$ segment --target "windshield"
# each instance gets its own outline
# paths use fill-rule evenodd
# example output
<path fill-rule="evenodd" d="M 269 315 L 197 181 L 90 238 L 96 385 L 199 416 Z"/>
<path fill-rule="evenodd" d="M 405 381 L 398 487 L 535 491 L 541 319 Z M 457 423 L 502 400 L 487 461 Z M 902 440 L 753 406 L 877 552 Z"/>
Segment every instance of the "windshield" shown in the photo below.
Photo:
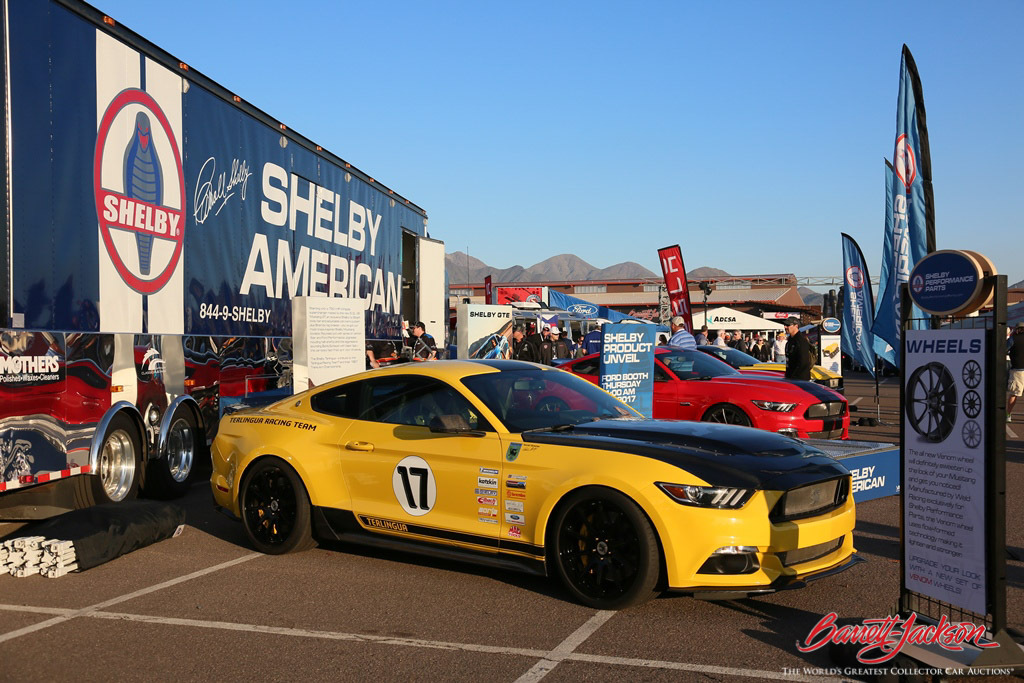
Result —
<path fill-rule="evenodd" d="M 622 417 L 641 417 L 637 412 L 591 383 L 566 372 L 539 369 L 505 370 L 499 373 L 489 373 L 462 378 L 462 383 L 499 418 L 510 432 L 517 433 L 533 429 L 564 427 L 600 419 Z"/>
<path fill-rule="evenodd" d="M 763 362 L 758 359 L 748 354 L 733 348 L 723 348 L 711 346 L 702 346 L 701 350 L 710 355 L 712 355 L 734 367 L 745 367 Z"/>
<path fill-rule="evenodd" d="M 682 380 L 738 375 L 738 371 L 723 361 L 699 351 L 674 350 L 669 352 L 659 354 L 655 357 L 660 361 L 677 377 Z"/>

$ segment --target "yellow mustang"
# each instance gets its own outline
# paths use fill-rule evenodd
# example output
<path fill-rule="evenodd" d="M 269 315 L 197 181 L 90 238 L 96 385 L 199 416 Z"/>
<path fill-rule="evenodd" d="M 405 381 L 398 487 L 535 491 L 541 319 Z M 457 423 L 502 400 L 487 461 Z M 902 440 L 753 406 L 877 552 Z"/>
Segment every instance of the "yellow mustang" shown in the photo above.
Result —
<path fill-rule="evenodd" d="M 261 409 L 246 409 L 223 417 L 213 446 L 211 486 L 216 503 L 239 517 L 252 544 L 262 552 L 276 554 L 311 548 L 317 539 L 340 539 L 558 576 L 576 600 L 592 607 L 612 610 L 641 602 L 666 589 L 718 600 L 791 588 L 847 568 L 859 560 L 852 547 L 855 512 L 849 471 L 822 452 L 783 435 L 732 425 L 646 419 L 590 382 L 556 369 L 518 361 L 486 360 L 397 365 L 336 380 Z"/>

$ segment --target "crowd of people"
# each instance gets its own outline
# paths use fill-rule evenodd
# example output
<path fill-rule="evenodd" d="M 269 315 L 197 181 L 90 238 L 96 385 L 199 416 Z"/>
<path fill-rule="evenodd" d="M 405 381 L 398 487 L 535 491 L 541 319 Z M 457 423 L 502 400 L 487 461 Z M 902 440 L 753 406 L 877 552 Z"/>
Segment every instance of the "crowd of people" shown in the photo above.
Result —
<path fill-rule="evenodd" d="M 793 316 L 785 322 L 786 332 L 779 332 L 774 338 L 756 333 L 746 335 L 741 331 L 709 330 L 705 324 L 696 335 L 689 333 L 682 315 L 670 319 L 671 338 L 661 334 L 658 344 L 693 350 L 699 345 L 728 346 L 748 354 L 763 362 L 786 362 L 786 378 L 810 380 L 810 371 L 813 364 L 810 342 L 799 328 L 799 320 Z M 513 359 L 555 366 L 555 361 L 575 359 L 601 350 L 601 334 L 603 325 L 574 340 L 555 324 L 543 323 L 539 325 L 518 324 L 512 329 L 511 354 Z M 397 342 L 383 341 L 371 341 L 366 344 L 366 368 L 370 369 L 401 359 L 412 361 L 430 361 L 438 359 L 438 351 L 433 337 L 426 332 L 424 323 L 418 320 L 410 327 L 399 348 Z"/>

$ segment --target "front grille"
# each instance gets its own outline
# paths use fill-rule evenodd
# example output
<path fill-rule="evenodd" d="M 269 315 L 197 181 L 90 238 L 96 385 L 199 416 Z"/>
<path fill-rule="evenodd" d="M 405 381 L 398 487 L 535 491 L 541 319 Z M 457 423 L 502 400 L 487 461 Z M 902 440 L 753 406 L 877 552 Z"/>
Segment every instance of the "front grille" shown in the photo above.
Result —
<path fill-rule="evenodd" d="M 846 537 L 842 536 L 837 539 L 805 548 L 782 552 L 778 554 L 779 560 L 784 567 L 800 564 L 824 557 L 841 547 Z"/>
<path fill-rule="evenodd" d="M 844 505 L 849 494 L 850 482 L 850 477 L 840 477 L 807 485 L 790 490 L 783 494 L 770 513 L 770 519 L 774 522 L 793 520 L 807 518 L 827 513 Z"/>
<path fill-rule="evenodd" d="M 837 439 L 842 437 L 843 430 L 840 426 L 840 428 L 824 431 L 812 432 L 808 432 L 808 438 L 813 439 Z"/>
<path fill-rule="evenodd" d="M 844 415 L 846 411 L 846 402 L 842 401 L 833 401 L 829 402 L 819 403 L 810 406 L 805 413 L 806 419 L 823 419 L 827 417 L 834 417 Z"/>

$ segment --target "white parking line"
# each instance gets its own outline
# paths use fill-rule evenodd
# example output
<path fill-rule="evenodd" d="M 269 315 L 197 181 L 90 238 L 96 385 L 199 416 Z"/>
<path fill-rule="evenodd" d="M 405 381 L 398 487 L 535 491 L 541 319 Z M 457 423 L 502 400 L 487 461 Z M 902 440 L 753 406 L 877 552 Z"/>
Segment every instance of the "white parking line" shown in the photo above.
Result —
<path fill-rule="evenodd" d="M 0 604 L 0 611 L 56 615 L 63 620 L 80 617 L 254 633 L 423 648 L 430 649 L 475 652 L 541 658 L 546 662 L 559 661 L 574 661 L 651 669 L 694 672 L 713 675 L 728 675 L 776 680 L 815 681 L 823 678 L 784 674 L 780 672 L 735 668 L 667 661 L 578 653 L 573 651 L 615 613 L 599 612 L 552 651 L 407 638 L 284 627 L 144 615 L 137 614 Z"/>
<path fill-rule="evenodd" d="M 76 610 L 71 610 L 67 613 L 42 622 L 0 635 L 0 643 L 8 641 L 70 620 L 82 616 L 89 616 L 102 609 L 120 603 L 218 571 L 258 557 L 261 553 L 252 553 L 248 555 L 154 585 L 83 608 Z"/>
<path fill-rule="evenodd" d="M 1018 437 L 1012 429 L 1007 424 L 1006 429 L 1006 433 L 1013 439 L 1017 439 Z"/>
<path fill-rule="evenodd" d="M 534 683 L 542 679 L 591 635 L 614 615 L 616 611 L 604 610 L 598 612 L 555 648 L 548 653 L 528 671 L 518 679 L 516 683 Z"/>
<path fill-rule="evenodd" d="M 857 397 L 851 401 L 849 401 L 849 405 L 855 405 L 859 403 L 862 399 L 864 397 Z"/>

